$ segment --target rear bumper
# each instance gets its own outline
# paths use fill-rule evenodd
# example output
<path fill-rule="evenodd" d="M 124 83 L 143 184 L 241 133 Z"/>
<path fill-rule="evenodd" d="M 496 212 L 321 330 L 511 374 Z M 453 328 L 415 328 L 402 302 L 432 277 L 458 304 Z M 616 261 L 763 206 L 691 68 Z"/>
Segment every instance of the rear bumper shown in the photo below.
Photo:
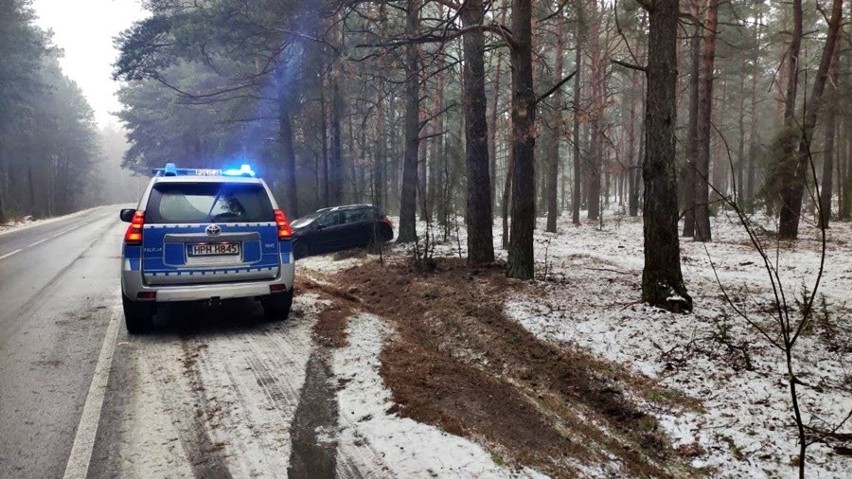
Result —
<path fill-rule="evenodd" d="M 121 276 L 122 280 L 122 293 L 129 299 L 135 301 L 170 302 L 209 300 L 213 298 L 230 299 L 263 296 L 270 295 L 270 286 L 283 285 L 288 290 L 293 289 L 295 269 L 294 263 L 280 264 L 279 275 L 276 279 L 227 283 L 190 284 L 176 285 L 148 285 L 144 283 L 142 272 L 138 270 L 132 271 L 129 264 L 125 259 L 122 266 Z M 137 299 L 139 293 L 156 292 L 156 299 Z"/>

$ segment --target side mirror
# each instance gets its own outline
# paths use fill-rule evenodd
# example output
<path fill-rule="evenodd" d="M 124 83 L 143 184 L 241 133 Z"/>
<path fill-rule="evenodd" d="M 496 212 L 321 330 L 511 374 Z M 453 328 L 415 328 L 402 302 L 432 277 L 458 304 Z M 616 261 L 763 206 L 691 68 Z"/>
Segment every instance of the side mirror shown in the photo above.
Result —
<path fill-rule="evenodd" d="M 132 220 L 136 210 L 134 209 L 122 209 L 120 212 L 120 219 L 124 222 L 130 223 Z"/>

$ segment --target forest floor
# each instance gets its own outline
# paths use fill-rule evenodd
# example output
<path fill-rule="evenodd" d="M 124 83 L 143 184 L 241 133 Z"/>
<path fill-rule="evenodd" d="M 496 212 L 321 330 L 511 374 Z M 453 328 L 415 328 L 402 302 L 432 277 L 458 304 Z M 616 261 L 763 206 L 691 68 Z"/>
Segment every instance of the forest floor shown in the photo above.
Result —
<path fill-rule="evenodd" d="M 692 314 L 673 314 L 638 302 L 643 259 L 642 228 L 640 220 L 611 215 L 605 222 L 576 227 L 563 217 L 555 234 L 536 231 L 537 280 L 525 283 L 506 278 L 500 265 L 471 269 L 464 263 L 464 230 L 434 244 L 431 261 L 416 261 L 411 246 L 393 246 L 381 256 L 360 251 L 300 260 L 300 290 L 318 295 L 328 304 L 314 327 L 314 338 L 333 352 L 332 371 L 338 382 L 338 405 L 343 426 L 338 438 L 338 449 L 371 447 L 384 458 L 383 465 L 396 475 L 426 477 L 451 470 L 466 477 L 537 476 L 568 477 L 786 477 L 795 474 L 798 450 L 782 353 L 733 312 L 722 293 L 719 282 L 738 305 L 774 335 L 772 291 L 763 264 L 738 222 L 722 214 L 714 219 L 714 242 L 706 244 L 682 240 L 683 275 L 696 307 Z M 836 428 L 852 411 L 852 242 L 850 224 L 836 224 L 830 229 L 824 273 L 816 302 L 819 307 L 794 351 L 803 415 L 808 426 L 831 434 L 813 434 L 807 457 L 808 477 L 852 477 L 852 423 Z M 786 244 L 772 240 L 772 222 L 762 221 L 760 236 L 769 246 L 791 308 L 795 310 L 804 285 L 812 285 L 820 266 L 818 231 L 804 224 L 799 242 Z M 500 243 L 499 228 L 495 228 L 495 245 Z"/>

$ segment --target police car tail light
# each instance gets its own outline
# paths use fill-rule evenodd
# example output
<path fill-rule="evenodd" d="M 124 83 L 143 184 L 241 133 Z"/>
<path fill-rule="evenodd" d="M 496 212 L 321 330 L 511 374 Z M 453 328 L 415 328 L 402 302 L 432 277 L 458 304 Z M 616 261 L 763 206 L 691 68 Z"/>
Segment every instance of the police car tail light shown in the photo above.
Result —
<path fill-rule="evenodd" d="M 125 244 L 141 244 L 142 240 L 142 233 L 144 222 L 144 210 L 137 210 L 134 214 L 131 222 L 126 231 L 124 239 Z"/>
<path fill-rule="evenodd" d="M 274 210 L 275 218 L 278 230 L 278 236 L 279 240 L 289 239 L 292 234 L 292 230 L 288 220 L 286 216 L 281 209 Z"/>

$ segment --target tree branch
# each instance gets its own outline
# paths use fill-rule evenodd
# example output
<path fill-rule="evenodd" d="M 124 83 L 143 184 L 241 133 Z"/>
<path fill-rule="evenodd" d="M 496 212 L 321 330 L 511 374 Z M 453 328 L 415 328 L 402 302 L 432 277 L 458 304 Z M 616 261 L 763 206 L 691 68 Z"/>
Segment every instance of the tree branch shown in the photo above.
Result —
<path fill-rule="evenodd" d="M 610 59 L 613 64 L 619 65 L 626 68 L 641 71 L 647 73 L 647 69 L 645 67 L 637 65 L 632 64 L 618 60 L 614 59 Z"/>
<path fill-rule="evenodd" d="M 576 70 L 570 74 L 566 77 L 561 80 L 547 91 L 541 95 L 536 99 L 535 98 L 534 105 L 539 103 L 551 95 L 555 92 L 562 86 L 573 78 L 577 74 Z"/>

